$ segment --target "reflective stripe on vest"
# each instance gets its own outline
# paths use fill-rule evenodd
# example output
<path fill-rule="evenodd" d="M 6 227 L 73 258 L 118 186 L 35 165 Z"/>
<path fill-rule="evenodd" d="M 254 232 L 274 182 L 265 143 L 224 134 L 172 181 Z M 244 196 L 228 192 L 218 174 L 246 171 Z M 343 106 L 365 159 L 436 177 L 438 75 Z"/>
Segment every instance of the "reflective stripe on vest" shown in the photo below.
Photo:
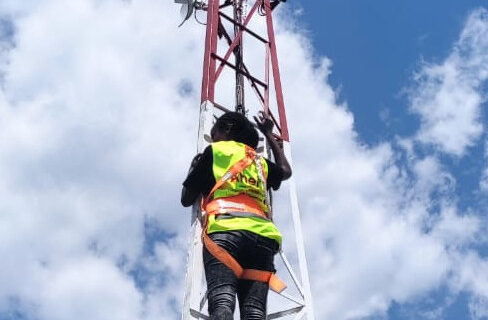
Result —
<path fill-rule="evenodd" d="M 267 219 L 266 215 L 261 208 L 254 199 L 244 194 L 228 197 L 215 199 L 211 201 L 206 205 L 205 210 L 208 213 L 213 214 L 218 213 L 243 212 L 247 212 L 252 213 Z"/>

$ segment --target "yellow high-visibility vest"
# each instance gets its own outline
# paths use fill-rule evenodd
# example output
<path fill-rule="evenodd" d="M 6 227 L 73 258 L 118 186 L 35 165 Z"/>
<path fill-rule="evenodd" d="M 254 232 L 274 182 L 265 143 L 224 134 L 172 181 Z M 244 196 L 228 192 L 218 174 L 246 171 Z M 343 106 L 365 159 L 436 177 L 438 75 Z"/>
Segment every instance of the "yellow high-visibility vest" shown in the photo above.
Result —
<path fill-rule="evenodd" d="M 252 163 L 234 177 L 228 180 L 213 193 L 213 199 L 228 198 L 244 194 L 252 198 L 264 213 L 268 212 L 268 207 L 266 201 L 266 193 L 265 182 L 260 177 L 256 163 Z M 231 218 L 218 218 L 214 215 L 209 215 L 207 233 L 237 230 L 246 230 L 268 238 L 273 239 L 280 243 L 282 236 L 272 221 L 256 216 L 243 217 L 241 216 L 235 216 Z M 213 163 L 212 170 L 216 181 L 219 181 L 224 174 L 237 162 L 246 157 L 246 145 L 235 141 L 222 141 L 213 143 L 212 144 Z M 258 160 L 263 171 L 264 179 L 267 179 L 268 171 L 267 161 L 263 158 L 259 156 Z"/>

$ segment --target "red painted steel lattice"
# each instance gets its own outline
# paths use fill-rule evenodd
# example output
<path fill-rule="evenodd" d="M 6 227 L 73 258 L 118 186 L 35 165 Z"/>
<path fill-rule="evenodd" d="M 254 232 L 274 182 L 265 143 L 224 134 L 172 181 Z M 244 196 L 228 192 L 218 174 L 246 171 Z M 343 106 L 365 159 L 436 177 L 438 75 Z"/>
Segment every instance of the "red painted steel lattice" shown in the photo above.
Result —
<path fill-rule="evenodd" d="M 201 102 L 210 101 L 217 107 L 228 110 L 215 101 L 215 89 L 224 68 L 232 68 L 236 74 L 236 79 L 247 79 L 261 104 L 263 111 L 270 114 L 278 131 L 277 137 L 289 142 L 289 136 L 284 105 L 276 47 L 272 16 L 272 10 L 278 2 L 270 3 L 270 0 L 248 0 L 253 4 L 246 18 L 242 21 L 239 16 L 230 17 L 223 11 L 224 7 L 241 5 L 242 0 L 226 1 L 222 4 L 217 0 L 208 0 L 205 48 L 201 97 Z M 262 80 L 253 75 L 243 62 L 242 55 L 242 41 L 244 33 L 256 39 L 264 45 L 265 49 L 264 63 L 265 67 L 265 76 Z M 267 36 L 262 36 L 249 28 L 249 22 L 253 19 L 265 19 Z M 278 117 L 274 116 L 270 109 L 270 68 L 272 73 Z M 224 56 L 218 54 L 219 37 L 224 39 L 228 47 Z M 235 31 L 233 36 L 229 35 L 224 26 L 224 22 L 232 24 Z M 244 101 L 237 98 L 236 108 L 243 107 Z M 239 90 L 236 84 L 236 96 L 243 95 Z M 230 62 L 233 55 L 236 63 Z"/>

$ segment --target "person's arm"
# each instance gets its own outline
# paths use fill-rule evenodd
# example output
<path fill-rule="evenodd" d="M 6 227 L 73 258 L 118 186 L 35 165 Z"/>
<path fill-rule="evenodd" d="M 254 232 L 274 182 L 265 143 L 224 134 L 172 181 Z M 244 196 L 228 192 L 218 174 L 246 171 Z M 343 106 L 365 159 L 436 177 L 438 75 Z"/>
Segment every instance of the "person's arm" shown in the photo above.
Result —
<path fill-rule="evenodd" d="M 199 192 L 195 192 L 194 190 L 187 188 L 183 186 L 182 190 L 181 199 L 181 203 L 184 207 L 188 207 L 192 205 L 196 200 L 199 194 Z"/>
<path fill-rule="evenodd" d="M 258 117 L 254 116 L 254 120 L 255 120 L 258 127 L 265 137 L 271 149 L 276 163 L 283 171 L 283 180 L 290 178 L 292 173 L 291 167 L 288 162 L 286 158 L 282 149 L 273 135 L 272 130 L 274 125 L 272 120 L 271 120 L 270 116 L 261 111 Z"/>
<path fill-rule="evenodd" d="M 184 207 L 188 207 L 192 205 L 196 200 L 200 192 L 187 187 L 183 185 L 181 196 L 181 203 Z M 192 161 L 188 172 L 188 176 L 191 176 L 190 175 L 195 168 L 197 164 L 201 158 L 202 154 L 197 154 Z"/>

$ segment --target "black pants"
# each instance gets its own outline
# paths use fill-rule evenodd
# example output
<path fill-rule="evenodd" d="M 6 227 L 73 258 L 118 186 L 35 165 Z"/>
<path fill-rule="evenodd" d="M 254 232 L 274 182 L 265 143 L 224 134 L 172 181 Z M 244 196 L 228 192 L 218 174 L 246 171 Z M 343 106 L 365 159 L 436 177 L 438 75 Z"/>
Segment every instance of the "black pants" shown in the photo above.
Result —
<path fill-rule="evenodd" d="M 211 320 L 232 320 L 235 307 L 235 298 L 237 293 L 241 315 L 240 320 L 266 320 L 266 308 L 268 289 L 268 284 L 262 282 L 237 279 L 233 272 L 214 257 L 204 247 L 203 252 L 204 264 L 208 290 L 208 309 Z M 212 240 L 231 254 L 240 264 L 243 268 L 247 268 L 270 271 L 275 271 L 273 261 L 274 255 L 278 252 L 279 246 L 277 242 L 250 232 L 244 231 L 229 231 L 225 232 L 212 233 L 209 236 Z"/>

